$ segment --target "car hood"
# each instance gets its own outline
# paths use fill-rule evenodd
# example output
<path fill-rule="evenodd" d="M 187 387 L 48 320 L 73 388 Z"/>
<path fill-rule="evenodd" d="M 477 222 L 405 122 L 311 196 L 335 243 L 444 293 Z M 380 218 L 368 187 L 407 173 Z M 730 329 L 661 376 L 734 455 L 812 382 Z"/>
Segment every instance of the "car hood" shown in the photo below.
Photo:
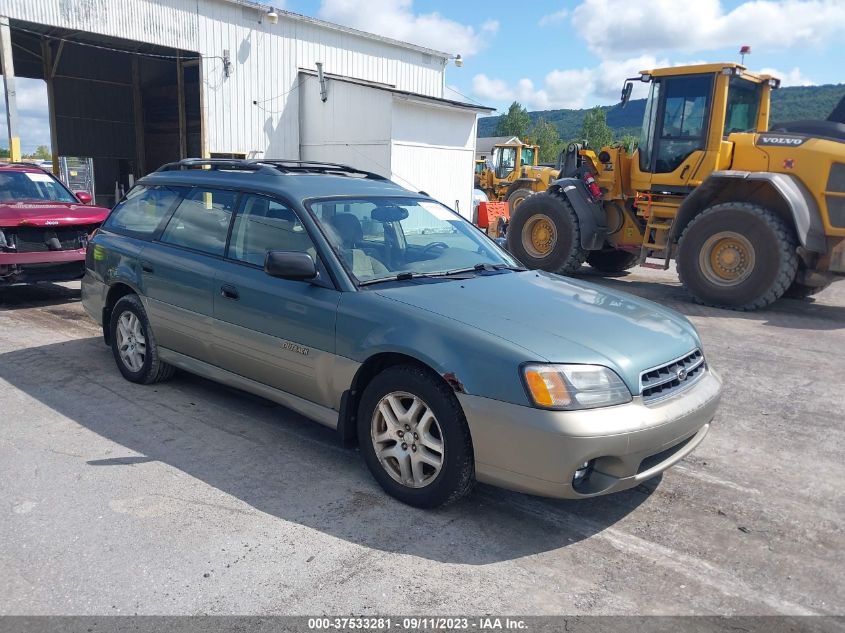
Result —
<path fill-rule="evenodd" d="M 700 346 L 699 338 L 693 325 L 683 316 L 649 301 L 592 284 L 539 271 L 508 273 L 434 283 L 425 283 L 380 289 L 381 296 L 425 310 L 489 333 L 492 337 L 506 340 L 527 350 L 525 361 L 539 361 L 600 364 L 613 368 L 634 392 L 638 394 L 640 373 L 644 370 L 677 358 Z"/>
<path fill-rule="evenodd" d="M 102 222 L 109 213 L 107 208 L 88 205 L 65 203 L 50 203 L 22 202 L 0 204 L 0 227 L 25 226 L 49 226 L 97 224 Z"/>

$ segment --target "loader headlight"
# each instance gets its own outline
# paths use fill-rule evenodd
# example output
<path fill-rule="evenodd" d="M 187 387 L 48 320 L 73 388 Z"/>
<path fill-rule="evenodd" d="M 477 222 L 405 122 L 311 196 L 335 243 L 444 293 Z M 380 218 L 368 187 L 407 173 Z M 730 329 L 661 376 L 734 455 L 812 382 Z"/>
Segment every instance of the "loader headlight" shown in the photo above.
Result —
<path fill-rule="evenodd" d="M 547 364 L 532 363 L 522 366 L 522 373 L 527 392 L 535 405 L 542 408 L 558 410 L 569 410 L 586 409 L 616 405 L 630 402 L 632 398 L 630 391 L 616 373 L 605 367 L 597 365 Z"/>

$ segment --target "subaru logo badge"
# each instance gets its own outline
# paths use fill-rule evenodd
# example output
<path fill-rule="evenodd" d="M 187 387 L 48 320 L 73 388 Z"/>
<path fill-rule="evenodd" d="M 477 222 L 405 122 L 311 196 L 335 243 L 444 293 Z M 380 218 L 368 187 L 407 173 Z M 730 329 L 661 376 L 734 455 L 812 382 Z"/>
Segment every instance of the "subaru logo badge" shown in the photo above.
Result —
<path fill-rule="evenodd" d="M 684 382 L 689 374 L 685 368 L 681 368 L 677 373 L 677 378 L 679 382 Z"/>

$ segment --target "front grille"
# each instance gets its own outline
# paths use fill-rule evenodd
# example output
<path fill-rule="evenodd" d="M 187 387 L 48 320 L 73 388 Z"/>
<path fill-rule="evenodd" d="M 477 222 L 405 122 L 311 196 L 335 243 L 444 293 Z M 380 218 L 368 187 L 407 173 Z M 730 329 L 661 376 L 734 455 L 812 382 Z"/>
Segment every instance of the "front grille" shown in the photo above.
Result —
<path fill-rule="evenodd" d="M 680 358 L 642 373 L 640 377 L 641 395 L 646 404 L 653 403 L 675 394 L 690 386 L 704 374 L 706 367 L 705 360 L 701 351 L 697 349 Z"/>
<path fill-rule="evenodd" d="M 78 227 L 74 227 L 58 229 L 45 229 L 40 228 L 20 228 L 7 234 L 7 242 L 10 237 L 14 237 L 14 243 L 18 252 L 45 252 L 53 250 L 73 250 L 81 248 L 85 245 L 86 237 L 86 232 Z M 54 238 L 58 240 L 60 248 L 55 248 L 56 244 L 53 240 Z"/>

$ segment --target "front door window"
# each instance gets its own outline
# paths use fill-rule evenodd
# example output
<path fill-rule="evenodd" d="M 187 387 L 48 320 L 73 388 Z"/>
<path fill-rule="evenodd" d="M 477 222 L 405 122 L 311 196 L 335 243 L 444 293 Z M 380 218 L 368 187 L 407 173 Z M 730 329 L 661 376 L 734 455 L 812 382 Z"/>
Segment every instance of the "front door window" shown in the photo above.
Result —
<path fill-rule="evenodd" d="M 695 75 L 669 78 L 663 81 L 663 90 L 664 96 L 662 124 L 659 129 L 658 147 L 654 162 L 654 173 L 669 173 L 674 171 L 695 151 L 705 149 L 708 118 L 713 80 L 711 75 Z"/>

